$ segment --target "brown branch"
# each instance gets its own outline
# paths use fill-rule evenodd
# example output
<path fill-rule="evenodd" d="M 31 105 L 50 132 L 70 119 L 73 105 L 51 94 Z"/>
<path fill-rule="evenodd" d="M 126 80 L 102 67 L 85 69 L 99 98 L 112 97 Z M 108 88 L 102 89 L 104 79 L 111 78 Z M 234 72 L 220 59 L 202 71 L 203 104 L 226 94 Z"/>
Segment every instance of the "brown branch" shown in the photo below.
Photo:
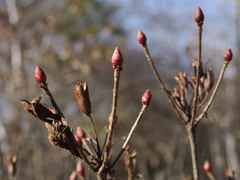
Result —
<path fill-rule="evenodd" d="M 130 131 L 123 145 L 121 150 L 118 155 L 109 168 L 110 170 L 113 166 L 114 168 L 114 166 L 121 156 L 130 140 L 134 133 L 139 122 L 146 110 L 148 106 L 147 105 L 143 105 L 138 117 L 135 122 Z"/>
<path fill-rule="evenodd" d="M 171 94 L 166 88 L 157 71 L 153 61 L 148 50 L 147 44 L 143 44 L 142 47 L 143 50 L 149 63 L 152 70 L 160 86 L 163 90 L 169 101 L 169 102 L 172 106 L 176 114 L 181 121 L 182 123 L 186 125 L 186 123 L 184 119 L 179 112 L 176 107 L 171 97 Z"/>
<path fill-rule="evenodd" d="M 198 95 L 198 91 L 200 79 L 201 77 L 200 78 L 202 71 L 202 62 L 201 58 L 202 44 L 202 24 L 199 24 L 198 27 L 198 56 L 197 67 L 196 80 L 196 84 L 194 90 L 193 105 L 192 109 L 191 118 L 190 122 L 192 126 L 194 125 L 194 121 L 196 112 L 196 109 L 198 101 L 197 102 Z"/>
<path fill-rule="evenodd" d="M 193 127 L 192 126 L 190 122 L 186 127 L 188 135 L 189 142 L 190 144 L 191 154 L 192 160 L 193 174 L 194 180 L 198 180 L 199 178 L 199 172 L 198 165 L 197 161 L 198 163 L 197 154 L 196 144 L 195 133 L 195 128 Z"/>
<path fill-rule="evenodd" d="M 48 88 L 47 83 L 44 83 L 43 86 L 40 86 L 44 91 L 47 95 L 56 111 L 57 111 L 57 114 L 60 114 L 63 118 L 64 116 L 57 104 Z"/>
<path fill-rule="evenodd" d="M 215 180 L 214 176 L 213 176 L 212 172 L 206 172 L 206 174 L 210 180 Z"/>
<path fill-rule="evenodd" d="M 114 130 L 114 119 L 112 119 L 116 116 L 117 104 L 118 91 L 119 85 L 120 73 L 120 69 L 118 68 L 117 67 L 114 71 L 114 82 L 113 97 L 112 108 L 111 112 L 112 116 L 110 120 L 110 123 L 108 127 L 108 134 L 106 144 L 106 150 L 104 154 L 104 157 L 102 165 L 99 170 L 98 172 L 98 176 L 100 176 L 102 172 L 105 168 L 107 164 L 109 157 L 111 147 L 113 130 Z"/>
<path fill-rule="evenodd" d="M 96 129 L 91 116 L 88 116 L 90 120 L 94 134 L 95 139 L 97 144 L 97 153 L 99 159 L 101 155 L 101 151 L 99 143 L 97 134 Z"/>

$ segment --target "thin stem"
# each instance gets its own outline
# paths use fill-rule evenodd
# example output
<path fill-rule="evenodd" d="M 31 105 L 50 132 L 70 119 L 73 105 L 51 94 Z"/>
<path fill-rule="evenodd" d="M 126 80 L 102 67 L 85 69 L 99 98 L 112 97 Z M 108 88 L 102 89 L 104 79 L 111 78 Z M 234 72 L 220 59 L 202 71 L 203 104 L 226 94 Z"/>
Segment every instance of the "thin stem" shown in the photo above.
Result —
<path fill-rule="evenodd" d="M 85 138 L 82 139 L 83 144 L 86 149 L 86 150 L 83 148 L 84 151 L 88 153 L 88 155 L 94 156 L 92 151 L 89 146 Z"/>
<path fill-rule="evenodd" d="M 102 148 L 102 152 L 103 152 L 105 147 L 108 135 L 108 134 L 107 132 L 105 138 L 104 143 Z"/>
<path fill-rule="evenodd" d="M 128 170 L 128 180 L 133 180 L 133 172 L 132 167 L 130 167 L 126 170 Z M 132 164 L 132 163 L 131 162 L 131 164 Z M 131 166 L 131 165 L 130 164 L 130 166 Z"/>
<path fill-rule="evenodd" d="M 212 173 L 210 172 L 206 172 L 207 175 L 210 180 L 215 180 L 215 179 Z"/>
<path fill-rule="evenodd" d="M 125 140 L 125 137 L 123 137 L 118 139 L 111 145 L 113 146 L 117 143 L 122 140 Z"/>
<path fill-rule="evenodd" d="M 98 173 L 98 175 L 100 175 L 106 166 L 108 161 L 111 147 L 113 130 L 114 130 L 114 121 L 113 119 L 115 116 L 117 108 L 117 103 L 118 91 L 120 75 L 120 69 L 118 68 L 114 70 L 114 82 L 113 97 L 112 108 L 111 112 L 112 116 L 110 120 L 110 123 L 108 129 L 108 133 L 106 145 L 106 150 L 104 154 L 104 157 L 102 165 L 99 170 Z"/>
<path fill-rule="evenodd" d="M 151 57 L 146 44 L 144 44 L 143 46 L 142 44 L 142 49 L 143 49 L 147 59 L 157 80 L 159 84 L 164 91 L 164 92 L 173 108 L 178 117 L 182 122 L 183 124 L 187 124 L 186 123 L 175 106 L 175 105 L 171 97 L 171 94 L 166 88 L 157 71 L 153 61 Z"/>
<path fill-rule="evenodd" d="M 64 116 L 57 104 L 48 88 L 47 83 L 44 83 L 42 87 L 41 85 L 41 87 L 47 95 L 51 102 L 53 106 L 59 115 L 60 114 L 63 118 Z"/>
<path fill-rule="evenodd" d="M 86 176 L 79 175 L 80 180 L 86 180 L 85 177 Z"/>
<path fill-rule="evenodd" d="M 91 116 L 88 116 L 90 120 L 94 134 L 95 139 L 97 144 L 97 153 L 99 159 L 101 155 L 101 151 L 99 143 L 97 134 L 96 129 Z"/>
<path fill-rule="evenodd" d="M 196 80 L 196 84 L 194 90 L 193 106 L 192 111 L 191 118 L 190 122 L 193 127 L 194 123 L 193 125 L 195 117 L 196 112 L 196 108 L 198 101 L 197 102 L 198 94 L 198 90 L 200 79 L 200 77 L 202 69 L 202 62 L 201 58 L 202 44 L 201 40 L 202 38 L 202 25 L 198 25 L 198 54 L 197 69 Z"/>
<path fill-rule="evenodd" d="M 218 81 L 212 94 L 208 102 L 200 116 L 196 119 L 195 124 L 196 125 L 202 118 L 206 113 L 212 103 L 218 89 L 220 85 L 226 69 L 228 65 L 228 64 L 229 63 L 225 62 L 222 68 Z"/>
<path fill-rule="evenodd" d="M 126 166 L 128 173 L 128 180 L 133 180 L 133 158 L 132 158 L 130 150 L 128 150 L 130 149 L 126 150 L 125 158 L 126 157 L 128 162 L 127 163 L 125 166 Z"/>
<path fill-rule="evenodd" d="M 124 144 L 123 144 L 122 148 L 125 148 L 129 142 L 134 133 L 134 131 L 135 131 L 137 126 L 139 122 L 146 110 L 148 106 L 147 105 L 143 105 L 143 106 L 139 114 L 139 115 L 131 129 L 126 139 Z"/>
<path fill-rule="evenodd" d="M 90 138 L 90 142 L 92 147 L 96 154 L 98 154 L 97 149 L 96 151 L 94 144 L 93 146 L 93 142 L 92 138 Z"/>
<path fill-rule="evenodd" d="M 109 168 L 110 169 L 114 166 L 121 156 L 130 140 L 134 133 L 139 122 L 146 110 L 148 106 L 147 105 L 143 105 L 143 106 L 139 114 L 139 115 L 131 129 L 123 145 L 121 150 L 116 158 Z"/>
<path fill-rule="evenodd" d="M 188 126 L 186 126 L 189 140 L 191 152 L 192 161 L 193 173 L 194 180 L 199 180 L 199 175 L 198 164 L 196 145 L 195 135 L 195 131 L 194 127 L 191 126 L 191 124 L 188 124 Z"/>

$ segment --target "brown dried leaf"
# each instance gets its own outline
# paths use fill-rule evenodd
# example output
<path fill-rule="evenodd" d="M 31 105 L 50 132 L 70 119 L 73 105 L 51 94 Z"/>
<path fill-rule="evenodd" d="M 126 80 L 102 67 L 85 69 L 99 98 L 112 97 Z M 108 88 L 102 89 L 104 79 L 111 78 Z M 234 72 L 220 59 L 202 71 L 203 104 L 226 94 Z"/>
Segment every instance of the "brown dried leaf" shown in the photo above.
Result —
<path fill-rule="evenodd" d="M 26 100 L 20 100 L 20 101 L 25 109 L 30 113 L 41 120 L 45 122 L 51 123 L 52 119 L 60 121 L 61 120 L 61 116 L 59 114 L 53 113 L 56 111 L 46 107 L 40 103 L 41 97 L 36 97 L 38 98 L 33 99 L 31 103 L 30 103 Z"/>

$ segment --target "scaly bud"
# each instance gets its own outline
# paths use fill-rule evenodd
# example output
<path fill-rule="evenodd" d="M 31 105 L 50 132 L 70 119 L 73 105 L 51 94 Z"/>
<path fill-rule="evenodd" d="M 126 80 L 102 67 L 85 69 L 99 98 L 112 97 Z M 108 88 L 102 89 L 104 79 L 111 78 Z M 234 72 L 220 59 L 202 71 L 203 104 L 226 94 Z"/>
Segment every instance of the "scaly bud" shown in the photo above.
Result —
<path fill-rule="evenodd" d="M 113 69 L 121 68 L 119 69 L 123 68 L 121 67 L 123 63 L 123 60 L 122 55 L 119 49 L 116 47 L 114 52 L 112 56 L 112 60 L 111 58 L 113 67 Z"/>
<path fill-rule="evenodd" d="M 78 126 L 76 130 L 76 136 L 81 139 L 86 137 L 85 131 Z"/>
<path fill-rule="evenodd" d="M 113 119 L 113 124 L 115 125 L 116 124 L 118 119 L 116 113 Z M 109 125 L 112 120 L 112 114 L 110 114 L 108 120 Z"/>
<path fill-rule="evenodd" d="M 137 37 L 139 43 L 143 45 L 145 45 L 147 41 L 147 39 L 144 33 L 140 30 L 138 30 Z"/>
<path fill-rule="evenodd" d="M 204 20 L 204 15 L 200 7 L 198 7 L 195 13 L 194 20 L 195 18 L 195 21 L 199 24 L 197 25 L 202 25 Z"/>
<path fill-rule="evenodd" d="M 75 138 L 79 146 L 82 147 L 82 140 L 76 135 L 75 134 Z"/>
<path fill-rule="evenodd" d="M 78 161 L 77 165 L 76 166 L 76 171 L 80 176 L 84 176 L 85 172 L 85 170 L 83 164 L 82 165 L 81 161 Z"/>
<path fill-rule="evenodd" d="M 77 180 L 77 175 L 76 171 L 73 171 L 69 178 L 69 180 Z"/>
<path fill-rule="evenodd" d="M 44 85 L 42 84 L 45 84 L 47 79 L 45 72 L 38 66 L 36 65 L 34 76 L 37 83 L 39 83 L 40 87 Z"/>
<path fill-rule="evenodd" d="M 142 104 L 145 105 L 149 105 L 149 104 L 151 100 L 151 94 L 149 90 L 145 91 L 145 92 L 142 97 Z"/>
<path fill-rule="evenodd" d="M 80 82 L 79 81 L 78 85 L 73 85 L 73 87 L 77 100 L 80 110 L 86 115 L 90 117 L 91 111 L 91 105 L 88 89 L 87 83 L 85 81 L 84 83 Z"/>
<path fill-rule="evenodd" d="M 232 60 L 233 55 L 231 49 L 228 49 L 225 53 L 224 58 L 225 62 L 229 62 L 228 63 Z"/>
<path fill-rule="evenodd" d="M 211 165 L 209 161 L 207 159 L 204 163 L 203 168 L 205 172 L 210 172 L 211 170 Z"/>

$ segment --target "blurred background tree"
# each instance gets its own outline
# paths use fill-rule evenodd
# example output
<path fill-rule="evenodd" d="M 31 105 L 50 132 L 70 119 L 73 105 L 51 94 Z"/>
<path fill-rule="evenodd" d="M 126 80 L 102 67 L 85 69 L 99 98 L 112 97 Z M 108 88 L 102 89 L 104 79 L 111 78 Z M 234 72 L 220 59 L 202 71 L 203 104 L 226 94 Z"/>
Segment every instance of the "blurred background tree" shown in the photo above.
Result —
<path fill-rule="evenodd" d="M 205 0 L 198 3 L 189 0 L 179 1 L 175 0 L 163 1 L 153 0 L 149 1 L 137 0 L 115 2 L 107 0 L 0 0 L 0 86 L 1 90 L 0 99 L 0 177 L 7 179 L 7 173 L 6 158 L 12 155 L 17 155 L 17 179 L 68 179 L 75 166 L 76 162 L 67 151 L 57 149 L 50 144 L 47 139 L 47 132 L 43 124 L 25 112 L 18 99 L 32 99 L 43 94 L 33 77 L 35 65 L 39 65 L 47 73 L 49 87 L 74 131 L 77 126 L 81 126 L 88 134 L 92 134 L 88 120 L 82 115 L 78 108 L 71 85 L 79 80 L 88 81 L 93 109 L 93 117 L 101 137 L 100 143 L 103 143 L 104 136 L 111 105 L 113 75 L 110 59 L 116 45 L 120 48 L 124 58 L 123 72 L 121 77 L 117 128 L 114 139 L 125 136 L 130 129 L 141 107 L 140 98 L 145 89 L 151 89 L 153 100 L 146 114 L 140 124 L 132 140 L 132 147 L 138 151 L 135 175 L 141 172 L 146 179 L 182 179 L 192 173 L 189 146 L 184 128 L 177 119 L 152 73 L 139 44 L 136 39 L 137 30 L 141 29 L 148 37 L 148 45 L 159 71 L 168 88 L 172 89 L 176 84 L 173 77 L 180 71 L 187 71 L 189 76 L 193 71 L 190 67 L 192 62 L 197 55 L 197 29 L 193 17 L 196 8 L 200 6 L 205 15 L 205 23 L 203 27 L 203 62 L 214 68 L 218 74 L 222 63 L 225 50 L 231 47 L 235 58 L 229 68 L 211 109 L 209 118 L 201 122 L 198 130 L 197 141 L 199 152 L 200 170 L 205 159 L 210 160 L 216 179 L 224 179 L 224 170 L 228 165 L 239 170 L 239 142 L 240 136 L 238 117 L 239 88 L 238 84 L 239 68 L 238 50 L 240 45 L 239 30 L 239 0 L 223 1 L 210 1 Z M 126 179 L 127 175 L 124 169 L 123 159 L 116 165 L 116 177 Z M 48 99 L 44 95 L 42 101 L 50 106 Z M 200 172 L 202 179 L 207 178 L 202 170 Z M 118 152 L 118 144 L 113 155 Z"/>

